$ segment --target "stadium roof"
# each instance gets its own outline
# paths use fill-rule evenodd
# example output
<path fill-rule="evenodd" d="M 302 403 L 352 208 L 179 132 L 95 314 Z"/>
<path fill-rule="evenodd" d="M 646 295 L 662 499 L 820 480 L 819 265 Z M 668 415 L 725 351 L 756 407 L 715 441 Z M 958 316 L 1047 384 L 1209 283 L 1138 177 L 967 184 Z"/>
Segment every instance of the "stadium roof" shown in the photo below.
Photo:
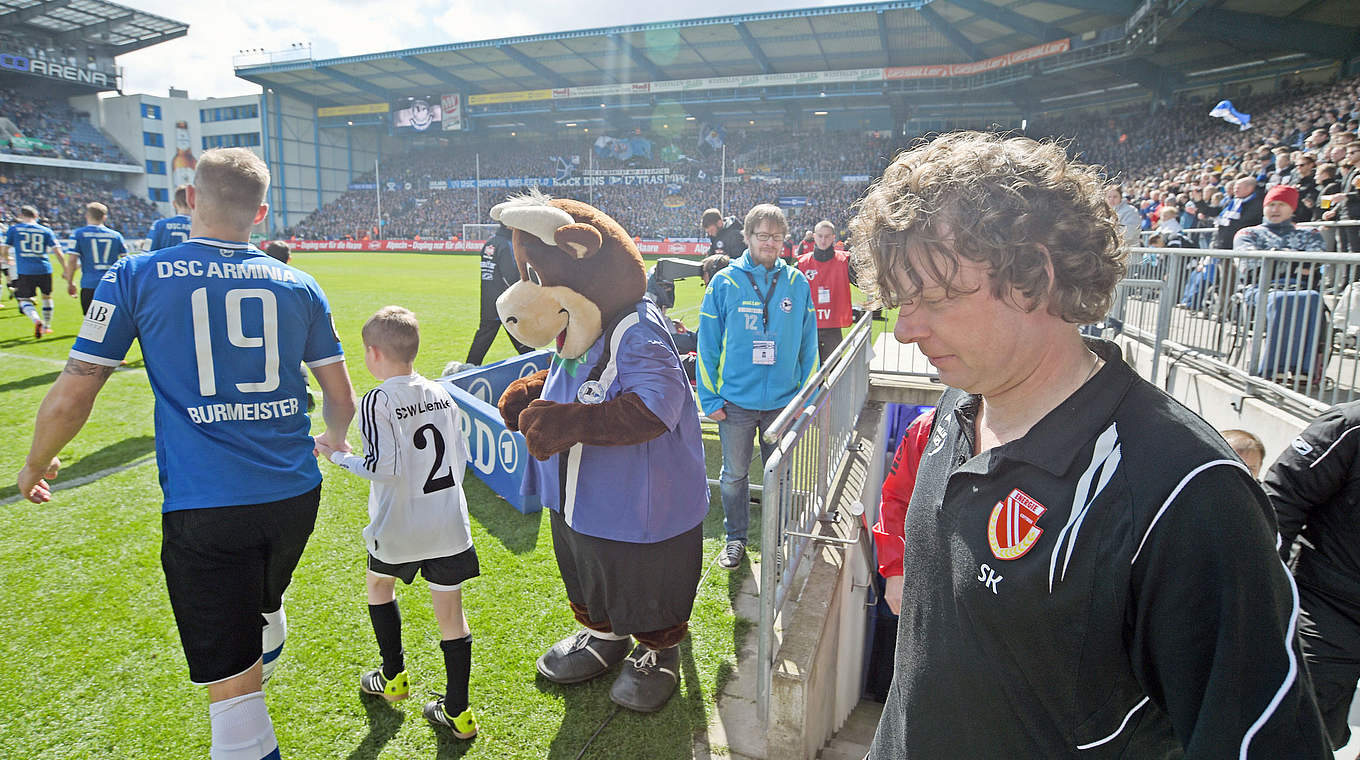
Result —
<path fill-rule="evenodd" d="M 466 94 L 526 92 L 661 81 L 958 64 L 987 61 L 1047 43 L 1068 42 L 1061 55 L 1015 69 L 1016 76 L 953 82 L 955 91 L 994 90 L 970 96 L 1038 104 L 1136 86 L 1164 94 L 1229 69 L 1299 68 L 1360 55 L 1353 0 L 899 0 L 884 2 L 764 12 L 466 42 L 322 60 L 238 60 L 236 75 L 294 98 L 324 106 L 352 105 L 455 92 Z"/>
<path fill-rule="evenodd" d="M 0 0 L 0 25 L 9 31 L 22 34 L 26 27 L 65 44 L 89 44 L 106 48 L 116 56 L 183 36 L 188 32 L 187 24 L 101 0 Z"/>

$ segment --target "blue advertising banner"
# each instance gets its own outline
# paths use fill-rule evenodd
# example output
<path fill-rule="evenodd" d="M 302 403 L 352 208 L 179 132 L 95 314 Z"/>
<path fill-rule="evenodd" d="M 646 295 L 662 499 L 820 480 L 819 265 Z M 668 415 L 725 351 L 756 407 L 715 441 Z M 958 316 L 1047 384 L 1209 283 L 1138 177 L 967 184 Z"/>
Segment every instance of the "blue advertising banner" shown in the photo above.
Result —
<path fill-rule="evenodd" d="M 439 380 L 459 407 L 461 432 L 468 444 L 473 472 L 494 491 L 522 513 L 528 514 L 542 509 L 536 498 L 527 504 L 520 491 L 529 456 L 523 436 L 506 428 L 495 405 L 508 385 L 517 379 L 547 368 L 551 354 L 547 351 L 537 351 L 497 363 L 461 372 Z"/>

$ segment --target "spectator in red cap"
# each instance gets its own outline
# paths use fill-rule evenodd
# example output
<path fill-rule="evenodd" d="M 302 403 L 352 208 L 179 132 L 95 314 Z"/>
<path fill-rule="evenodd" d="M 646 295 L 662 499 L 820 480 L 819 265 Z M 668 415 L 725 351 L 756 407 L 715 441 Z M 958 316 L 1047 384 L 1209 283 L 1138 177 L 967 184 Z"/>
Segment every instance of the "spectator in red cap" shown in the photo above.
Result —
<path fill-rule="evenodd" d="M 1263 209 L 1263 223 L 1243 228 L 1234 235 L 1234 250 L 1259 251 L 1325 251 L 1321 234 L 1317 230 L 1295 227 L 1292 217 L 1299 203 L 1299 194 L 1297 188 L 1287 185 L 1275 185 L 1266 193 Z M 1305 262 L 1291 266 L 1291 277 L 1298 276 L 1302 284 L 1311 289 L 1313 273 L 1310 263 Z M 1262 262 L 1250 262 L 1243 260 L 1241 265 L 1244 275 L 1254 275 Z M 1247 282 L 1255 281 L 1255 276 L 1247 276 Z"/>

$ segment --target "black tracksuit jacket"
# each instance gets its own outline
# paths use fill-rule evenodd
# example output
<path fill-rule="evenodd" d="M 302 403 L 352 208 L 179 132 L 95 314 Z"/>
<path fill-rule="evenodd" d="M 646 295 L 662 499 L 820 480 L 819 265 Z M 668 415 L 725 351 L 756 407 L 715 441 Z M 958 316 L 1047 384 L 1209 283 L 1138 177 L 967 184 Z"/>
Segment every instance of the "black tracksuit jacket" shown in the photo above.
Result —
<path fill-rule="evenodd" d="M 1022 438 L 973 456 L 978 397 L 950 389 L 942 397 L 905 520 L 904 588 L 893 681 L 870 756 L 874 760 L 1045 758 L 1325 758 L 1331 756 L 1296 637 L 1297 593 L 1277 554 L 1274 515 L 1264 494 L 1214 428 L 1132 372 L 1109 342 L 1090 341 L 1107 365 Z"/>
<path fill-rule="evenodd" d="M 1287 561 L 1296 542 L 1298 550 L 1293 560 L 1293 569 L 1302 594 L 1305 623 L 1301 628 L 1310 667 L 1318 678 L 1353 685 L 1360 676 L 1360 402 L 1350 402 L 1331 408 L 1309 425 L 1278 458 L 1265 477 L 1264 486 L 1276 511 L 1281 540 L 1280 553 Z"/>

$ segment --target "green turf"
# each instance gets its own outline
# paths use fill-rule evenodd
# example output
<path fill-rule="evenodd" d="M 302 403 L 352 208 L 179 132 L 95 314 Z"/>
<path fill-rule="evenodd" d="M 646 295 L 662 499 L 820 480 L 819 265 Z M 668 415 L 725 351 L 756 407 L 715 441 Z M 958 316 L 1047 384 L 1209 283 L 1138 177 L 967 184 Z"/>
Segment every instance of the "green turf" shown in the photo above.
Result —
<path fill-rule="evenodd" d="M 0 758 L 206 758 L 209 739 L 205 690 L 189 684 L 159 565 L 159 492 L 154 461 L 116 473 L 115 467 L 145 461 L 153 448 L 150 391 L 135 348 L 129 366 L 111 377 L 86 428 L 62 453 L 64 469 L 56 484 L 99 473 L 111 473 L 79 487 L 63 490 L 46 506 L 14 501 L 0 506 L 0 583 L 6 590 L 0 625 L 0 660 L 11 675 L 0 699 Z M 465 586 L 465 602 L 475 642 L 471 692 L 483 732 L 471 743 L 440 737 L 419 715 L 426 692 L 443 689 L 437 631 L 422 580 L 399 591 L 413 699 L 392 705 L 359 697 L 357 675 L 378 662 L 364 600 L 361 531 L 366 519 L 366 483 L 324 463 L 323 502 L 318 524 L 286 598 L 291 634 L 284 658 L 266 693 L 285 758 L 574 758 L 615 707 L 608 699 L 609 676 L 591 684 L 560 688 L 535 676 L 533 661 L 545 648 L 574 629 L 553 558 L 546 517 L 519 514 L 471 476 L 466 488 L 483 575 Z M 388 303 L 416 310 L 424 328 L 418 371 L 436 377 L 449 359 L 463 360 L 478 318 L 477 257 L 386 254 L 301 254 L 294 262 L 317 277 L 329 296 L 359 393 L 376 384 L 360 360 L 359 327 L 373 311 Z M 744 573 L 708 572 L 696 602 L 691 637 L 682 647 L 683 682 L 675 699 L 658 715 L 618 714 L 583 755 L 587 758 L 690 758 L 694 733 L 704 727 L 722 681 L 733 673 L 737 641 L 749 625 L 735 618 L 730 604 Z M 54 334 L 36 342 L 11 300 L 0 311 L 0 400 L 3 404 L 0 499 L 14 497 L 14 476 L 25 457 L 36 407 L 61 366 L 79 324 L 79 305 L 64 297 L 59 300 Z M 677 309 L 694 326 L 701 289 L 694 279 L 678 282 Z M 722 544 L 721 511 L 715 492 L 705 528 L 705 556 L 713 557 Z M 717 437 L 704 431 L 711 477 L 717 473 Z M 513 352 L 502 331 L 486 360 L 506 358 Z"/>

